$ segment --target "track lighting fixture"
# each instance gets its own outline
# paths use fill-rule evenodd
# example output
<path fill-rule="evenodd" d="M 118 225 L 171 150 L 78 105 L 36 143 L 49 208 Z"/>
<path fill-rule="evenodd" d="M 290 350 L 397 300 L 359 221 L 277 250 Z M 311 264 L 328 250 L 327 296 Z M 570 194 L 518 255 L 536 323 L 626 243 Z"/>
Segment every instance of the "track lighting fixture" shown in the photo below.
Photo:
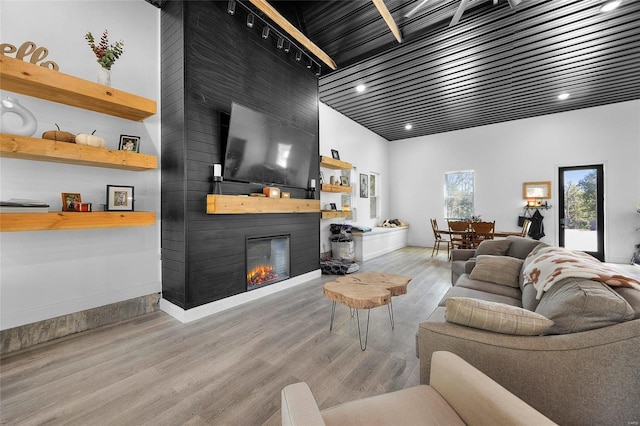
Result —
<path fill-rule="evenodd" d="M 291 49 L 291 44 L 287 39 L 284 43 L 284 51 L 285 53 L 289 53 Z"/>
<path fill-rule="evenodd" d="M 297 51 L 296 54 L 295 58 L 297 62 L 300 62 L 302 58 L 302 53 L 301 51 Z"/>
<path fill-rule="evenodd" d="M 263 39 L 267 39 L 269 36 L 270 28 L 267 26 L 266 25 L 263 29 L 262 33 L 262 37 Z"/>
<path fill-rule="evenodd" d="M 234 15 L 235 13 L 235 7 L 236 5 L 235 0 L 229 0 L 228 3 L 228 8 L 227 10 L 230 15 Z"/>
<path fill-rule="evenodd" d="M 246 23 L 247 27 L 252 28 L 253 28 L 254 24 L 254 15 L 250 13 L 247 17 L 247 21 Z"/>
<path fill-rule="evenodd" d="M 284 39 L 282 37 L 278 37 L 277 43 L 277 47 L 278 49 L 282 49 L 284 45 Z"/>
<path fill-rule="evenodd" d="M 308 68 L 306 69 L 311 69 L 312 67 L 313 62 L 312 61 L 310 58 L 306 66 Z"/>

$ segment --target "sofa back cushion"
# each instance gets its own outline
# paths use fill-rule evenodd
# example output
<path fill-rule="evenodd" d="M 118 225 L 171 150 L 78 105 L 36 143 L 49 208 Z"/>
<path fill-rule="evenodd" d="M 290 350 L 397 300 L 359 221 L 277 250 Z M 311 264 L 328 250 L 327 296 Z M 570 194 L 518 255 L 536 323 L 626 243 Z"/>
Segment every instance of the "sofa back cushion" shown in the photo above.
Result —
<path fill-rule="evenodd" d="M 476 262 L 475 266 L 469 275 L 471 279 L 490 282 L 517 288 L 519 287 L 519 278 L 521 271 L 523 260 L 507 256 L 480 255 L 476 257 Z"/>
<path fill-rule="evenodd" d="M 476 249 L 475 256 L 484 255 L 502 256 L 505 255 L 510 246 L 511 242 L 507 240 L 485 240 L 480 243 Z"/>
<path fill-rule="evenodd" d="M 629 303 L 632 308 L 634 312 L 634 319 L 640 318 L 640 291 L 632 288 L 622 287 L 616 287 L 612 288 Z"/>
<path fill-rule="evenodd" d="M 579 278 L 567 278 L 557 283 L 544 293 L 535 311 L 554 322 L 553 326 L 547 329 L 543 334 L 566 334 L 595 329 L 634 319 L 633 309 L 626 300 L 608 286 L 600 282 Z"/>
<path fill-rule="evenodd" d="M 541 244 L 546 245 L 546 244 L 539 241 L 527 238 L 516 236 L 509 236 L 505 239 L 510 243 L 505 255 L 521 259 L 525 259 L 530 252 L 536 247 Z"/>

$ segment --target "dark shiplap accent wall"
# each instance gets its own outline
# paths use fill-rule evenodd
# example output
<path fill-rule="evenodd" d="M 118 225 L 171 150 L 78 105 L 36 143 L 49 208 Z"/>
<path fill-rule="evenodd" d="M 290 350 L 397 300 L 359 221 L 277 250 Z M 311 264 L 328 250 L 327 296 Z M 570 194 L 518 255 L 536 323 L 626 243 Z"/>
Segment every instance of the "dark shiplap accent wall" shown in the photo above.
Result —
<path fill-rule="evenodd" d="M 223 161 L 220 133 L 220 112 L 229 113 L 232 101 L 287 122 L 314 135 L 318 136 L 318 89 L 316 76 L 295 60 L 293 52 L 288 55 L 276 49 L 274 39 L 262 40 L 260 32 L 262 28 L 247 28 L 240 7 L 232 17 L 226 11 L 226 2 L 166 2 L 162 14 L 162 139 L 163 297 L 186 309 L 246 291 L 245 260 L 245 242 L 247 237 L 291 234 L 291 276 L 296 276 L 319 269 L 319 214 L 206 215 L 206 194 L 212 192 L 212 165 Z M 222 189 L 224 194 L 246 194 L 260 191 L 262 186 L 225 182 Z M 310 177 L 317 178 L 319 171 L 317 148 L 311 161 Z M 305 198 L 305 191 L 286 189 L 296 198 Z"/>

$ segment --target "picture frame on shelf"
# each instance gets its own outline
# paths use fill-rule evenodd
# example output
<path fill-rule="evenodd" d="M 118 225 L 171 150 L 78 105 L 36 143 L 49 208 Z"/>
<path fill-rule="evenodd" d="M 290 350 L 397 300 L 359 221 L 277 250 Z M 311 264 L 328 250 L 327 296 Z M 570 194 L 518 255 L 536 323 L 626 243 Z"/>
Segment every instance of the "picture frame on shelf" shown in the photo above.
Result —
<path fill-rule="evenodd" d="M 337 206 L 336 203 L 330 203 L 331 210 L 333 211 L 337 210 Z"/>
<path fill-rule="evenodd" d="M 360 174 L 360 198 L 368 198 L 368 175 L 366 174 Z"/>
<path fill-rule="evenodd" d="M 120 135 L 119 150 L 124 151 L 139 153 L 140 143 L 140 137 L 138 136 L 124 135 Z"/>
<path fill-rule="evenodd" d="M 349 177 L 347 176 L 340 176 L 340 185 L 343 186 L 349 186 Z"/>
<path fill-rule="evenodd" d="M 338 150 L 332 149 L 331 150 L 332 158 L 336 160 L 340 160 L 340 158 Z"/>
<path fill-rule="evenodd" d="M 106 190 L 107 196 L 105 210 L 108 211 L 134 211 L 134 186 L 107 185 Z"/>
<path fill-rule="evenodd" d="M 73 212 L 80 211 L 81 197 L 81 193 L 61 193 L 62 203 L 62 211 Z"/>

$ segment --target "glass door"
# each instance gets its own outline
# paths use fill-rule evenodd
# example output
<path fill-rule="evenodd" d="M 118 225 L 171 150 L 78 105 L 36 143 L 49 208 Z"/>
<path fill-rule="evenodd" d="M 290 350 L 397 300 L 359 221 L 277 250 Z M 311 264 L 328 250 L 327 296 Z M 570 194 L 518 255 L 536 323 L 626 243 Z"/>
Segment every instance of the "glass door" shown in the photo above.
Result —
<path fill-rule="evenodd" d="M 559 208 L 560 212 L 559 245 L 568 249 L 583 251 L 604 262 L 604 181 L 602 165 L 592 165 L 591 166 L 559 167 Z"/>

